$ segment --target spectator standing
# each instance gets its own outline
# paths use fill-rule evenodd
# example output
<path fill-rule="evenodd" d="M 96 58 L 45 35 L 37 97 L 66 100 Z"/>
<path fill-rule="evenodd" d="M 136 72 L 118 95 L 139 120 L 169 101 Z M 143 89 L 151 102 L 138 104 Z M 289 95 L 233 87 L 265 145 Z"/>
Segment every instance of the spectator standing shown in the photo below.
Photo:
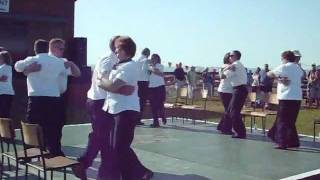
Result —
<path fill-rule="evenodd" d="M 182 67 L 182 63 L 180 62 L 181 63 L 177 64 L 175 71 L 174 69 L 174 74 L 176 81 L 176 89 L 178 90 L 186 84 L 186 79 L 185 75 L 186 75 Z"/>
<path fill-rule="evenodd" d="M 213 81 L 212 74 L 210 73 L 208 68 L 206 68 L 202 74 L 203 82 L 203 89 L 207 89 L 208 90 L 208 94 L 209 96 L 213 96 Z"/>
<path fill-rule="evenodd" d="M 196 88 L 198 79 L 199 79 L 199 77 L 195 70 L 195 67 L 193 66 L 192 65 L 190 71 L 188 71 L 187 75 L 188 91 L 188 97 L 191 98 L 193 97 L 193 92 Z"/>
<path fill-rule="evenodd" d="M 269 108 L 268 100 L 272 92 L 273 84 L 273 79 L 268 76 L 267 77 L 267 73 L 271 70 L 269 70 L 269 65 L 265 63 L 263 71 L 262 69 L 260 73 L 261 79 L 261 83 L 260 85 L 261 91 L 263 94 L 263 100 L 265 105 L 264 108 Z"/>
<path fill-rule="evenodd" d="M 308 96 L 309 106 L 311 107 L 313 102 L 316 102 L 316 106 L 319 107 L 320 95 L 320 77 L 319 70 L 316 69 L 316 64 L 312 64 L 312 68 L 309 72 L 307 77 L 308 81 Z"/>

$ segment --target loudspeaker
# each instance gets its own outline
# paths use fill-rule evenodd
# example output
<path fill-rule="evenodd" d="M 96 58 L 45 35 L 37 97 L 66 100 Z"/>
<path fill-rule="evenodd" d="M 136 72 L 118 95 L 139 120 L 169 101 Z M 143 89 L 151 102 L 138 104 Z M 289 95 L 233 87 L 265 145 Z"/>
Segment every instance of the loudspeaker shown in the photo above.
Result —
<path fill-rule="evenodd" d="M 70 48 L 69 46 L 70 52 L 70 60 L 74 62 L 74 63 L 80 67 L 84 67 L 87 66 L 87 38 L 73 38 L 70 44 Z"/>

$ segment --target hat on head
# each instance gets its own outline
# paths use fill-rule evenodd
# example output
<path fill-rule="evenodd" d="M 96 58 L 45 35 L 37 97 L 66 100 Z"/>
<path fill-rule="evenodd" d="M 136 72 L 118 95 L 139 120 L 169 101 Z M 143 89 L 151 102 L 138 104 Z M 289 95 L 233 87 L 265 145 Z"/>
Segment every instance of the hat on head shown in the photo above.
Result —
<path fill-rule="evenodd" d="M 296 57 L 301 57 L 301 54 L 299 50 L 292 50 L 292 51 Z"/>

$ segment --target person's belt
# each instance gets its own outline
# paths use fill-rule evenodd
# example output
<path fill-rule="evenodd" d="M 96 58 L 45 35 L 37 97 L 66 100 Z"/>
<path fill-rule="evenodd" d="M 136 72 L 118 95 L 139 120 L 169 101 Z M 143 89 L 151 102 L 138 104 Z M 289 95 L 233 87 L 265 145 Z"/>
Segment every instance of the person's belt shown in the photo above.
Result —
<path fill-rule="evenodd" d="M 234 86 L 233 89 L 235 89 L 246 88 L 248 86 L 246 85 L 242 84 L 244 85 Z"/>

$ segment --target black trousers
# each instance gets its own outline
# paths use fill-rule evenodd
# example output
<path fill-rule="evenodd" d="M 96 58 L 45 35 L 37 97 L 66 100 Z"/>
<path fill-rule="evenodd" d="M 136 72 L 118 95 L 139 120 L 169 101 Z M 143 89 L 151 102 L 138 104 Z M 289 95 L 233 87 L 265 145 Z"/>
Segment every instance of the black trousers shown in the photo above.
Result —
<path fill-rule="evenodd" d="M 224 107 L 224 112 L 221 117 L 220 120 L 219 125 L 218 123 L 217 129 L 223 132 L 227 132 L 227 130 L 225 126 L 226 126 L 225 123 L 225 119 L 227 118 L 226 116 L 228 107 L 230 103 L 232 97 L 232 93 L 226 93 L 220 92 L 219 95 Z"/>
<path fill-rule="evenodd" d="M 147 170 L 141 163 L 135 153 L 131 147 L 131 144 L 134 138 L 134 132 L 136 124 L 137 119 L 139 112 L 127 110 L 129 111 L 124 111 L 114 115 L 115 122 L 111 134 L 111 146 L 112 152 L 111 150 L 112 155 L 110 155 L 110 166 L 108 172 L 110 173 L 104 179 L 116 180 L 120 180 L 122 177 L 122 180 L 140 180 Z"/>
<path fill-rule="evenodd" d="M 153 124 L 158 125 L 159 125 L 159 121 L 158 118 L 160 118 L 164 119 L 165 117 L 165 112 L 164 103 L 166 98 L 166 94 L 165 87 L 164 85 L 162 86 L 151 88 L 149 88 L 150 94 L 151 106 L 152 110 L 153 122 L 154 120 Z"/>
<path fill-rule="evenodd" d="M 146 102 L 149 97 L 149 91 L 148 84 L 149 86 L 149 81 L 138 81 L 138 92 L 140 107 L 140 114 L 138 118 L 138 122 L 140 122 L 142 118 L 143 111 L 146 104 Z"/>
<path fill-rule="evenodd" d="M 10 114 L 11 108 L 11 107 L 13 99 L 13 95 L 7 95 L 4 94 L 0 95 L 0 117 L 5 118 L 11 118 L 11 112 Z"/>
<path fill-rule="evenodd" d="M 57 130 L 57 136 L 58 136 L 57 138 L 59 139 L 58 144 L 58 148 L 61 149 L 61 145 L 62 133 L 63 128 L 66 123 L 66 118 L 67 102 L 67 95 L 68 94 L 64 93 L 59 97 L 59 101 L 58 104 L 59 102 L 58 108 L 59 106 L 59 123 L 60 121 L 59 125 L 60 125 L 58 129 Z"/>
<path fill-rule="evenodd" d="M 64 155 L 61 149 L 60 136 L 64 122 L 60 117 L 60 97 L 33 96 L 29 96 L 28 101 L 27 114 L 26 121 L 30 123 L 39 124 L 43 129 L 44 140 L 47 148 L 51 154 L 56 156 L 60 155 Z"/>
<path fill-rule="evenodd" d="M 245 137 L 246 135 L 246 130 L 243 121 L 242 122 L 241 110 L 244 104 L 248 94 L 248 91 L 246 85 L 243 85 L 232 88 L 234 89 L 234 91 L 228 107 L 226 116 L 225 121 L 225 123 L 226 131 L 231 132 L 233 127 L 235 132 L 236 132 L 238 136 L 242 136 Z"/>
<path fill-rule="evenodd" d="M 94 100 L 88 99 L 86 105 L 88 111 L 90 116 L 92 128 L 92 132 L 89 133 L 87 146 L 84 153 L 79 159 L 84 165 L 87 168 L 91 166 L 99 151 L 100 151 L 101 155 L 101 163 L 98 174 L 102 176 L 107 173 L 107 166 L 106 164 L 110 162 L 108 157 L 111 153 L 110 145 L 110 136 L 111 130 L 114 124 L 113 116 L 110 114 L 102 110 L 103 105 L 104 103 L 104 99 L 98 100 Z"/>
<path fill-rule="evenodd" d="M 274 142 L 282 146 L 287 147 L 296 147 L 300 145 L 300 144 L 297 131 L 295 125 L 300 108 L 301 101 L 297 100 L 279 100 L 279 104 L 277 114 L 276 120 L 271 129 L 269 130 L 268 135 Z"/>

